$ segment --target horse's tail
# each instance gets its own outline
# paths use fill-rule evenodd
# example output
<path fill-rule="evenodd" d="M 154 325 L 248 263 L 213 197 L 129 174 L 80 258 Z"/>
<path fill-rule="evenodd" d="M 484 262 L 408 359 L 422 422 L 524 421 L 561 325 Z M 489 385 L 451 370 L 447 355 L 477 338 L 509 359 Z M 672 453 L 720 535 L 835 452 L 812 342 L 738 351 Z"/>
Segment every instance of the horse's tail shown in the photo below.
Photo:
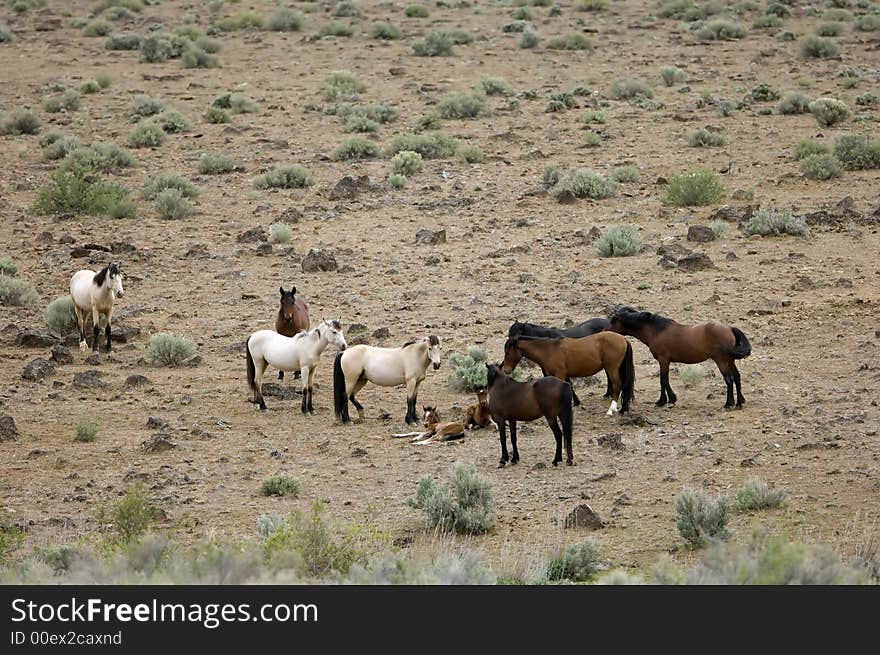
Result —
<path fill-rule="evenodd" d="M 733 359 L 742 359 L 748 357 L 751 353 L 751 345 L 745 334 L 739 329 L 735 327 L 731 327 L 733 333 L 735 337 L 735 346 L 727 351 Z"/>
<path fill-rule="evenodd" d="M 635 372 L 632 347 L 628 340 L 624 357 L 619 366 L 619 375 L 621 383 L 621 412 L 628 411 L 630 403 L 633 400 L 634 394 Z"/>
<path fill-rule="evenodd" d="M 567 444 L 571 442 L 573 427 L 573 390 L 571 384 L 566 381 L 562 394 L 562 399 L 559 417 L 562 425 L 563 434 Z"/>
<path fill-rule="evenodd" d="M 348 422 L 350 419 L 348 411 L 348 400 L 346 392 L 346 382 L 341 360 L 345 351 L 338 353 L 334 360 L 333 373 L 334 411 L 337 419 L 344 423 Z"/>
<path fill-rule="evenodd" d="M 256 385 L 255 378 L 256 374 L 255 365 L 249 346 L 251 338 L 249 337 L 246 342 L 247 377 L 249 388 L 254 392 Z"/>

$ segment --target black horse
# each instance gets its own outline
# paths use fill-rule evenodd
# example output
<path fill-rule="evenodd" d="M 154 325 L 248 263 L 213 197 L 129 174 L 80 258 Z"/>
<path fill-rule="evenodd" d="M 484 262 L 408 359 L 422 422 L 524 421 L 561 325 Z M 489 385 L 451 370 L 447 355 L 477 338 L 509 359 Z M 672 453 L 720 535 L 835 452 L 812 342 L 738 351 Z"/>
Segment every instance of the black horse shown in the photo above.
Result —
<path fill-rule="evenodd" d="M 571 338 L 579 338 L 589 336 L 605 330 L 609 324 L 608 318 L 594 318 L 568 328 L 547 327 L 531 323 L 515 321 L 510 327 L 508 333 L 508 340 L 521 336 L 531 337 L 558 338 L 564 337 Z M 612 398 L 612 384 L 610 378 L 606 374 L 607 384 L 605 398 Z M 580 401 L 572 388 L 572 394 L 575 405 L 579 405 Z M 548 374 L 542 367 L 542 375 Z"/>

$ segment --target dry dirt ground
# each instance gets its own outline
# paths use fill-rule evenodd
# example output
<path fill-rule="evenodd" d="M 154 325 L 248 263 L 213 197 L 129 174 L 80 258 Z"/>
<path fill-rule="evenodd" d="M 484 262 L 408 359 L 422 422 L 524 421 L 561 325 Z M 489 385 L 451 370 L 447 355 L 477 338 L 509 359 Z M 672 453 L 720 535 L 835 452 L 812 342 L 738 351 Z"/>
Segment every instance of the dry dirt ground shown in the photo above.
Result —
<path fill-rule="evenodd" d="M 221 68 L 186 70 L 179 62 L 139 64 L 137 52 L 112 52 L 68 24 L 93 4 L 76 1 L 21 15 L 0 9 L 17 40 L 0 46 L 2 108 L 31 105 L 49 129 L 122 144 L 132 128 L 126 107 L 134 94 L 158 95 L 191 119 L 195 127 L 155 149 L 136 149 L 139 166 L 116 179 L 138 193 L 146 176 L 172 170 L 190 177 L 201 190 L 194 217 L 165 221 L 142 199 L 136 220 L 36 217 L 28 209 L 55 165 L 42 160 L 37 136 L 0 137 L 0 254 L 11 256 L 41 295 L 35 308 L 0 307 L 0 413 L 13 416 L 21 437 L 0 445 L 0 504 L 28 529 L 25 548 L 93 535 L 96 510 L 136 482 L 145 483 L 181 540 L 253 536 L 258 514 L 303 508 L 319 497 L 334 520 L 357 520 L 371 510 L 399 543 L 406 544 L 424 529 L 423 514 L 404 505 L 423 474 L 448 478 L 454 462 L 473 462 L 494 484 L 498 520 L 490 534 L 466 541 L 491 561 L 524 567 L 587 535 L 561 526 L 566 513 L 585 498 L 608 523 L 594 535 L 613 564 L 648 567 L 667 551 L 686 562 L 674 524 L 673 498 L 687 485 L 729 495 L 751 475 L 788 490 L 785 507 L 756 515 L 734 515 L 731 528 L 742 538 L 757 524 L 796 538 L 831 541 L 844 551 L 880 518 L 878 251 L 877 171 L 846 172 L 834 181 L 804 180 L 790 151 L 801 138 L 876 132 L 876 109 L 858 110 L 867 120 L 821 130 L 811 116 L 761 115 L 762 102 L 724 116 L 700 95 L 739 101 L 759 83 L 843 99 L 854 110 L 856 95 L 878 88 L 878 33 L 855 32 L 848 22 L 835 60 L 800 60 L 796 42 L 777 42 L 773 30 L 751 29 L 742 41 L 700 43 L 679 20 L 651 20 L 651 3 L 613 1 L 605 11 L 583 14 L 564 1 L 558 16 L 533 8 L 541 44 L 533 50 L 517 49 L 519 35 L 501 33 L 511 10 L 491 3 L 432 9 L 429 19 L 406 18 L 403 3 L 367 4 L 351 38 L 312 39 L 331 14 L 318 7 L 300 33 L 245 31 L 222 36 Z M 297 401 L 269 397 L 266 414 L 249 402 L 242 342 L 252 331 L 273 326 L 279 285 L 294 284 L 310 301 L 313 321 L 327 316 L 390 332 L 378 345 L 399 345 L 410 337 L 438 334 L 446 355 L 479 344 L 499 359 L 507 327 L 515 318 L 556 325 L 600 315 L 614 302 L 664 313 L 684 323 L 715 319 L 744 329 L 754 353 L 740 364 L 747 403 L 743 411 L 722 412 L 724 386 L 713 365 L 692 389 L 673 372 L 679 405 L 658 410 L 658 368 L 646 347 L 636 341 L 636 408 L 650 423 L 626 426 L 606 416 L 601 385 L 584 385 L 574 431 L 576 468 L 549 466 L 554 442 L 545 424 L 521 426 L 519 466 L 498 470 L 498 435 L 484 429 L 450 445 L 413 446 L 388 437 L 403 428 L 404 390 L 368 387 L 360 394 L 369 420 L 343 428 L 333 423 L 330 350 L 320 364 L 315 417 L 302 417 Z M 434 159 L 400 191 L 388 186 L 389 161 L 333 162 L 328 155 L 347 136 L 338 117 L 320 112 L 324 77 L 337 68 L 351 70 L 368 86 L 362 100 L 397 105 L 401 117 L 377 133 L 382 146 L 417 122 L 445 92 L 470 89 L 483 76 L 504 77 L 518 92 L 536 90 L 537 100 L 489 97 L 487 116 L 443 122 L 443 132 L 484 148 L 483 164 Z M 92 366 L 80 355 L 40 383 L 20 378 L 26 363 L 49 352 L 14 345 L 19 329 L 45 330 L 41 307 L 65 292 L 72 272 L 105 263 L 106 253 L 71 257 L 74 245 L 132 243 L 135 252 L 118 256 L 126 274 L 126 296 L 117 303 L 117 327 L 139 328 L 140 334 Z M 746 237 L 733 222 L 724 238 L 703 245 L 684 241 L 689 223 L 707 223 L 718 207 L 678 209 L 663 206 L 663 177 L 698 166 L 719 171 L 734 210 L 752 204 L 812 213 L 851 196 L 856 214 L 814 226 L 809 237 Z M 599 171 L 631 162 L 642 177 L 605 200 L 562 204 L 536 191 L 547 163 Z M 171 30 L 189 13 L 203 30 L 217 16 L 250 8 L 269 16 L 271 2 L 227 3 L 215 16 L 207 4 L 166 1 L 116 28 L 141 33 L 156 22 Z M 148 335 L 161 330 L 195 340 L 202 364 L 176 369 L 150 367 L 142 359 Z M 615 223 L 636 224 L 647 247 L 633 258 L 600 258 L 585 233 Z M 47 115 L 40 106 L 53 79 L 74 86 L 103 72 L 113 77 L 110 89 L 83 97 L 80 111 Z M 316 182 L 305 191 L 254 191 L 252 178 L 272 165 L 306 165 Z M 266 227 L 292 209 L 301 213 L 290 242 L 262 255 L 237 235 L 258 225 Z M 476 38 L 449 57 L 415 57 L 411 41 L 436 27 L 466 30 Z M 446 366 L 428 374 L 419 398 L 452 418 L 472 399 L 447 387 Z M 234 116 L 231 125 L 209 125 L 200 116 L 214 97 L 231 90 L 258 101 L 259 113 Z M 716 267 L 691 274 L 658 266 L 657 246 L 676 241 L 708 255 Z M 613 80 L 640 77 L 654 88 L 655 109 L 608 99 Z M 198 176 L 195 160 L 200 152 L 226 152 L 244 163 L 246 172 Z M 265 498 L 258 493 L 262 479 L 280 471 L 296 477 L 303 487 L 298 499 Z M 681 135 L 705 124 L 724 128 L 726 147 L 688 148 Z M 177 449 L 148 455 L 139 446 L 157 430 L 146 426 L 150 416 L 165 420 Z M 340 266 L 336 272 L 303 273 L 299 262 L 310 247 L 333 250 Z M 567 113 L 544 113 L 548 94 L 581 86 L 593 92 Z M 591 52 L 549 51 L 546 39 L 575 31 L 587 31 L 596 45 Z M 376 187 L 351 199 L 331 200 L 328 191 L 345 175 L 367 175 Z M 599 105 L 607 116 L 600 147 L 584 147 L 582 113 Z M 400 41 L 376 42 L 365 31 L 375 19 L 389 19 L 404 30 Z M 800 2 L 783 26 L 799 35 L 811 32 L 819 22 Z M 94 443 L 73 442 L 73 425 L 79 416 L 95 419 L 100 431 Z M 685 68 L 688 81 L 666 88 L 658 79 L 663 64 Z M 421 228 L 447 230 L 446 244 L 417 246 L 414 233 Z M 74 388 L 74 373 L 101 370 L 106 388 Z M 843 88 L 838 72 L 849 67 L 861 76 L 856 88 Z M 148 387 L 123 388 L 130 374 L 147 375 Z M 620 434 L 622 450 L 597 444 L 607 434 Z M 732 191 L 751 189 L 753 201 L 731 200 Z M 63 12 L 58 29 L 35 31 Z"/>

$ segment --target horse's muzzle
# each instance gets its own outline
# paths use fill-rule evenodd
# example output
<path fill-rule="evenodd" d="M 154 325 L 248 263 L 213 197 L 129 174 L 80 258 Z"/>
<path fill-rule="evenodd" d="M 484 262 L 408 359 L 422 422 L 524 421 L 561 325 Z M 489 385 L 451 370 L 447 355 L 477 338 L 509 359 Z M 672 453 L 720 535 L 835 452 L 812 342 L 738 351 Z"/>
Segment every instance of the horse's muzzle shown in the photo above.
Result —
<path fill-rule="evenodd" d="M 433 363 L 433 367 L 435 371 L 436 370 L 440 368 L 441 364 L 439 363 Z"/>

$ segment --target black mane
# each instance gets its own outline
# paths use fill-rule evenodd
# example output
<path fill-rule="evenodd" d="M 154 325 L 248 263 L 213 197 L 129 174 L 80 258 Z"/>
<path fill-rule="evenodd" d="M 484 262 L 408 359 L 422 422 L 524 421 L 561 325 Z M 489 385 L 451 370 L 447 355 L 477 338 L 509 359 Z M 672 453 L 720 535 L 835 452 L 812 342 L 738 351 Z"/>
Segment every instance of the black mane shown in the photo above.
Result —
<path fill-rule="evenodd" d="M 643 311 L 638 311 L 629 307 L 621 307 L 616 313 L 624 327 L 631 328 L 638 328 L 646 325 L 652 327 L 658 331 L 662 330 L 667 327 L 673 320 L 659 314 Z"/>
<path fill-rule="evenodd" d="M 102 268 L 94 277 L 93 280 L 96 286 L 100 287 L 104 285 L 109 270 L 109 266 Z"/>
<path fill-rule="evenodd" d="M 559 338 L 563 337 L 574 338 L 579 338 L 595 334 L 605 329 L 608 324 L 608 320 L 604 318 L 595 318 L 567 328 L 548 327 L 525 322 L 515 322 L 509 327 L 508 337 L 523 336 L 551 338 Z"/>

